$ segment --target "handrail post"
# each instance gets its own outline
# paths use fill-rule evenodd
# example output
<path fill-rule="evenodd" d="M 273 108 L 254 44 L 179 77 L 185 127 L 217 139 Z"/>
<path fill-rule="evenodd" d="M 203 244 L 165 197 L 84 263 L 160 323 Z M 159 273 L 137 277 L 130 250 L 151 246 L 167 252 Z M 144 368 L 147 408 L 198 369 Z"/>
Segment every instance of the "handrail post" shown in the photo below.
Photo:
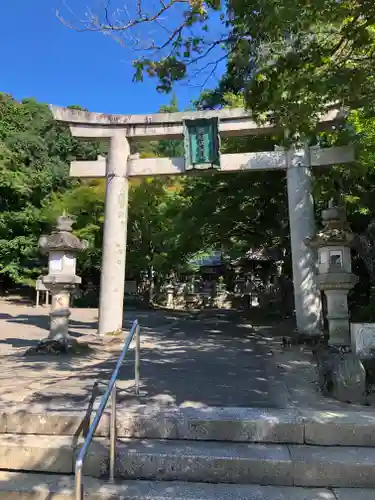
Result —
<path fill-rule="evenodd" d="M 136 395 L 139 396 L 140 392 L 140 328 L 139 323 L 136 328 L 136 337 L 135 358 L 135 385 Z"/>
<path fill-rule="evenodd" d="M 115 478 L 116 453 L 116 432 L 117 410 L 117 392 L 116 381 L 112 389 L 111 398 L 111 406 L 110 429 L 110 450 L 109 477 L 109 481 L 113 483 Z"/>
<path fill-rule="evenodd" d="M 83 493 L 82 474 L 82 469 L 83 465 L 82 461 L 77 461 L 75 467 L 75 500 L 83 500 Z"/>

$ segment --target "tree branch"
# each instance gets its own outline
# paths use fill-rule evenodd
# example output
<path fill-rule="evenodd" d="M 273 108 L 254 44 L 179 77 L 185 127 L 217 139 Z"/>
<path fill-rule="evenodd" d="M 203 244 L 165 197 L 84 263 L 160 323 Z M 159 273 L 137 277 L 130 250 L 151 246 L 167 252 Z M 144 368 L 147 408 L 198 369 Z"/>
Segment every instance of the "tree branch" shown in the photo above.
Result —
<path fill-rule="evenodd" d="M 162 89 L 170 88 L 172 82 L 186 72 L 186 67 L 196 64 L 203 59 L 208 57 L 219 46 L 233 41 L 233 37 L 227 38 L 221 35 L 210 43 L 206 39 L 206 26 L 202 26 L 208 19 L 208 9 L 219 10 L 221 1 L 203 0 L 159 0 L 158 4 L 151 7 L 145 5 L 144 0 L 136 0 L 132 6 L 132 13 L 128 12 L 126 6 L 111 13 L 110 0 L 106 0 L 102 8 L 102 13 L 95 14 L 88 10 L 84 19 L 78 19 L 70 7 L 65 4 L 68 14 L 74 19 L 70 21 L 58 11 L 56 13 L 61 22 L 78 32 L 101 32 L 112 37 L 119 43 L 125 46 L 130 46 L 131 50 L 143 53 L 133 64 L 136 68 L 136 79 L 142 79 L 145 71 L 152 76 L 158 76 L 162 82 Z M 216 60 L 208 63 L 203 69 L 213 67 L 205 82 L 212 76 L 221 61 L 226 58 L 219 54 Z M 158 40 L 156 32 L 153 39 L 149 37 L 151 24 L 163 31 L 164 36 Z M 198 26 L 201 30 L 194 33 L 193 26 Z M 144 30 L 139 33 L 133 33 L 138 29 Z M 168 68 L 171 61 L 171 69 Z M 168 25 L 169 20 L 173 21 Z M 168 18 L 164 17 L 169 14 Z"/>
<path fill-rule="evenodd" d="M 90 10 L 86 15 L 86 19 L 80 20 L 80 24 L 84 24 L 85 28 L 80 28 L 70 22 L 61 14 L 59 10 L 56 10 L 56 14 L 59 20 L 75 31 L 82 32 L 88 31 L 111 32 L 125 32 L 139 25 L 151 23 L 161 18 L 164 13 L 171 9 L 174 5 L 181 4 L 190 5 L 190 0 L 171 0 L 167 3 L 161 2 L 161 8 L 155 13 L 150 15 L 143 13 L 142 0 L 137 0 L 137 6 L 138 18 L 133 19 L 125 23 L 115 24 L 109 20 L 109 8 L 110 0 L 104 7 L 104 11 L 105 23 L 100 21 L 100 16 L 92 14 Z M 65 5 L 69 12 L 75 16 L 72 9 L 65 4 Z M 118 12 L 125 12 L 125 8 Z"/>

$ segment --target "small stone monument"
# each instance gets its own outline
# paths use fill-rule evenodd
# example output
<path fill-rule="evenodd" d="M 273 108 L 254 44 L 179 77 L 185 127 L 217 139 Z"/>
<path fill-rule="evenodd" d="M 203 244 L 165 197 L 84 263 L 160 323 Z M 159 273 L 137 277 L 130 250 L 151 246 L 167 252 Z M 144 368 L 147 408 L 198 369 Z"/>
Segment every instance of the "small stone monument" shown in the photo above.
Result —
<path fill-rule="evenodd" d="M 166 287 L 167 297 L 167 308 L 172 309 L 174 308 L 174 302 L 175 286 L 174 286 L 171 281 Z"/>
<path fill-rule="evenodd" d="M 40 342 L 38 348 L 33 350 L 41 351 L 44 349 L 48 351 L 53 350 L 67 351 L 72 342 L 69 336 L 70 296 L 72 291 L 81 283 L 81 278 L 76 275 L 76 254 L 81 251 L 86 249 L 88 245 L 86 241 L 82 241 L 72 233 L 72 228 L 73 220 L 68 216 L 64 215 L 57 218 L 56 229 L 48 236 L 42 236 L 39 241 L 39 247 L 42 253 L 48 254 L 49 262 L 49 270 L 48 275 L 42 277 L 42 281 L 45 286 L 51 293 L 50 332 L 48 338 Z"/>
<path fill-rule="evenodd" d="M 322 216 L 324 227 L 312 238 L 305 241 L 306 245 L 318 249 L 318 271 L 317 282 L 320 289 L 327 297 L 328 346 L 323 345 L 316 349 L 319 377 L 319 383 L 323 391 L 333 396 L 340 401 L 349 402 L 366 403 L 366 375 L 364 367 L 359 359 L 351 350 L 349 315 L 347 297 L 349 290 L 357 283 L 358 279 L 351 271 L 351 246 L 354 236 L 346 220 L 346 214 L 344 208 L 333 206 L 332 201 L 327 209 L 323 211 Z"/>

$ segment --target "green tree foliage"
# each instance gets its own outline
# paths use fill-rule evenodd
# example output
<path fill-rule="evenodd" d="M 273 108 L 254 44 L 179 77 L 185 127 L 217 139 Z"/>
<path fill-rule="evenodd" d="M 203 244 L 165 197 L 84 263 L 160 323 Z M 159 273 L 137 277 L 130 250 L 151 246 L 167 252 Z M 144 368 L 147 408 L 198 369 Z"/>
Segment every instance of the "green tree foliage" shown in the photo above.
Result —
<path fill-rule="evenodd" d="M 37 248 L 37 240 L 42 233 L 49 231 L 57 216 L 65 210 L 76 218 L 76 235 L 89 240 L 90 248 L 78 259 L 79 273 L 86 281 L 99 285 L 104 210 L 105 180 L 73 181 L 68 178 L 68 163 L 74 159 L 95 159 L 98 153 L 104 153 L 100 146 L 77 141 L 71 137 L 68 130 L 54 122 L 47 107 L 32 100 L 16 101 L 10 96 L 1 93 L 0 106 L 0 166 L 1 170 L 0 193 L 0 272 L 4 278 L 17 283 L 31 284 L 42 271 L 45 263 Z M 127 277 L 138 279 L 152 270 L 158 276 L 164 276 L 172 270 L 182 269 L 191 256 L 200 251 L 219 250 L 228 255 L 239 255 L 252 247 L 265 246 L 289 250 L 289 233 L 286 193 L 285 171 L 243 173 L 227 175 L 214 172 L 196 176 L 135 179 L 130 182 L 127 263 Z M 318 134 L 317 140 L 323 146 L 338 145 L 352 141 L 356 144 L 358 160 L 356 165 L 316 169 L 314 184 L 317 214 L 338 191 L 348 208 L 349 220 L 357 233 L 364 233 L 368 224 L 375 216 L 375 146 L 375 121 L 364 111 L 352 112 L 347 122 L 338 128 Z M 223 153 L 235 153 L 247 151 L 272 151 L 282 137 L 234 137 L 222 140 Z M 133 144 L 132 149 L 145 157 L 181 156 L 183 151 L 181 142 L 165 141 Z M 242 106 L 243 97 L 233 94 L 227 94 L 224 101 L 227 106 Z M 175 100 L 161 111 L 177 111 L 177 104 Z M 367 260 L 366 265 L 371 274 L 371 266 Z"/>
<path fill-rule="evenodd" d="M 0 272 L 7 283 L 33 284 L 36 277 L 43 273 L 46 260 L 40 254 L 37 247 L 38 238 L 46 231 L 50 231 L 57 217 L 65 210 L 75 218 L 75 231 L 78 236 L 89 241 L 89 249 L 78 259 L 79 271 L 86 282 L 89 278 L 94 284 L 99 284 L 101 261 L 101 250 L 104 213 L 105 181 L 101 180 L 80 182 L 69 180 L 69 161 L 76 159 L 96 159 L 98 153 L 103 153 L 103 148 L 95 144 L 78 141 L 71 137 L 69 130 L 54 121 L 48 107 L 28 98 L 19 103 L 9 95 L 0 93 L 0 168 L 1 172 L 0 189 Z M 179 245 L 178 220 L 181 208 L 185 203 L 180 195 L 181 189 L 179 180 L 173 179 L 144 179 L 131 181 L 128 236 L 128 268 L 130 275 L 136 277 L 152 268 L 159 272 L 163 272 L 183 261 L 182 254 L 185 250 Z M 181 143 L 177 141 L 162 141 L 135 145 L 143 156 L 178 156 L 182 154 Z M 173 99 L 170 106 L 163 106 L 161 112 L 177 111 L 177 101 Z"/>
<path fill-rule="evenodd" d="M 205 175 L 185 177 L 182 182 L 185 200 L 184 215 L 186 233 L 181 238 L 200 240 L 199 250 L 215 248 L 230 256 L 243 255 L 249 248 L 264 245 L 272 247 L 287 248 L 289 238 L 285 174 L 283 171 L 269 172 L 242 172 L 224 175 L 215 171 Z M 275 145 L 281 141 L 280 137 L 268 136 L 251 136 L 222 139 L 221 147 L 222 153 L 239 153 L 257 151 L 273 151 Z M 244 105 L 243 97 L 229 93 L 225 98 L 225 104 L 229 107 L 240 107 Z"/>
<path fill-rule="evenodd" d="M 226 41 L 225 36 L 208 43 L 203 39 L 210 31 L 209 16 L 220 11 L 222 4 L 221 0 L 171 0 L 152 2 L 145 0 L 138 0 L 122 6 L 108 4 L 101 6 L 93 3 L 93 8 L 86 10 L 86 17 L 77 25 L 77 18 L 70 9 L 63 9 L 57 12 L 58 17 L 67 25 L 79 31 L 100 32 L 113 38 L 122 45 L 136 49 L 133 53 L 141 55 L 132 62 L 135 69 L 134 80 L 143 80 L 144 76 L 157 77 L 159 81 L 157 88 L 161 91 L 170 91 L 173 82 L 185 78 L 188 73 L 188 68 L 191 63 L 202 59 L 212 51 L 211 45 L 216 48 Z"/>
<path fill-rule="evenodd" d="M 191 245 L 186 245 L 181 239 L 185 232 L 184 223 L 181 216 L 186 202 L 178 181 L 153 177 L 146 179 L 131 189 L 129 211 L 129 230 L 128 269 L 137 279 L 143 272 L 152 270 L 157 274 L 166 275 L 173 269 L 178 269 L 185 261 L 191 250 Z"/>
<path fill-rule="evenodd" d="M 37 245 L 38 238 L 49 226 L 44 210 L 54 194 L 65 192 L 72 184 L 68 176 L 68 161 L 76 157 L 94 157 L 97 152 L 95 146 L 77 142 L 71 137 L 68 130 L 55 122 L 47 106 L 39 103 L 32 99 L 28 99 L 18 102 L 9 95 L 1 92 L 0 97 L 0 272 L 4 280 L 9 280 L 13 282 L 30 284 L 41 271 L 44 264 L 38 252 Z"/>
<path fill-rule="evenodd" d="M 78 272 L 83 279 L 84 285 L 89 281 L 94 285 L 99 285 L 100 279 L 102 244 L 102 232 L 104 217 L 105 181 L 101 180 L 99 181 L 95 181 L 76 183 L 69 189 L 62 193 L 54 193 L 51 197 L 48 203 L 45 204 L 43 212 L 44 216 L 52 225 L 58 216 L 65 211 L 71 215 L 75 221 L 75 234 L 89 243 L 88 248 L 84 253 L 80 255 L 77 262 L 78 268 Z"/>
<path fill-rule="evenodd" d="M 278 124 L 297 130 L 311 129 L 315 124 L 318 114 L 331 105 L 353 109 L 364 108 L 373 111 L 374 89 L 373 65 L 375 60 L 375 5 L 367 0 L 339 2 L 335 0 L 292 1 L 266 0 L 228 0 L 231 35 L 236 41 L 229 46 L 229 57 L 227 71 L 222 86 L 234 84 L 245 93 L 246 102 L 258 118 L 272 120 Z"/>
<path fill-rule="evenodd" d="M 162 178 L 147 178 L 131 183 L 129 202 L 129 228 L 128 269 L 137 279 L 143 272 L 162 274 L 167 274 L 172 269 L 176 270 L 183 265 L 189 255 L 199 248 L 199 243 L 190 241 L 189 243 L 184 240 L 185 228 L 184 211 L 187 205 L 181 179 L 170 177 Z M 152 157 L 178 157 L 184 154 L 182 141 L 172 140 L 160 140 L 135 144 L 135 148 L 143 158 Z M 160 113 L 170 113 L 179 111 L 177 100 L 174 95 L 169 105 L 162 106 L 159 110 Z"/>
<path fill-rule="evenodd" d="M 375 98 L 373 65 L 375 61 L 375 3 L 369 0 L 182 0 L 151 3 L 141 0 L 131 9 L 105 8 L 101 13 L 97 7 L 90 11 L 80 29 L 101 32 L 112 36 L 126 45 L 136 46 L 135 54 L 141 54 L 134 61 L 136 80 L 142 80 L 145 74 L 158 80 L 158 90 L 169 92 L 175 81 L 203 74 L 203 84 L 216 69 L 219 61 L 226 58 L 227 68 L 217 90 L 205 94 L 202 104 L 208 107 L 223 105 L 223 96 L 229 92 L 243 93 L 247 106 L 258 120 L 270 120 L 292 131 L 309 131 L 315 127 L 318 114 L 332 105 L 357 109 L 362 108 L 373 114 Z M 151 28 L 154 38 L 148 37 Z"/>
<path fill-rule="evenodd" d="M 183 225 L 180 215 L 186 203 L 182 194 L 181 183 L 178 178 L 148 178 L 131 180 L 129 190 L 129 211 L 127 244 L 127 277 L 139 280 L 141 276 L 152 271 L 158 274 L 163 274 L 182 265 L 190 253 L 196 249 L 189 245 L 181 245 L 181 234 L 183 234 Z M 99 286 L 100 276 L 102 238 L 104 214 L 105 180 L 78 182 L 63 193 L 55 193 L 51 198 L 50 203 L 45 205 L 44 215 L 52 222 L 64 209 L 76 218 L 75 226 L 77 235 L 88 240 L 90 245 L 88 251 L 78 260 L 78 270 L 85 280 Z M 183 152 L 182 141 L 162 141 L 139 142 L 131 144 L 132 153 L 138 152 L 142 158 L 176 156 L 181 156 Z M 178 111 L 177 99 L 173 98 L 170 104 L 162 107 L 159 112 L 171 112 Z"/>

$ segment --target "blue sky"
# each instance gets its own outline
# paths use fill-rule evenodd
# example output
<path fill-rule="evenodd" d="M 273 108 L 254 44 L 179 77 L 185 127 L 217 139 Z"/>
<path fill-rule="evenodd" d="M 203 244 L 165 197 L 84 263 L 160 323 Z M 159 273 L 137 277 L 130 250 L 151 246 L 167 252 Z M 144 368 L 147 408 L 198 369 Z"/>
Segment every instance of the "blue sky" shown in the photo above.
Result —
<path fill-rule="evenodd" d="M 171 96 L 160 94 L 155 90 L 156 84 L 155 80 L 148 80 L 143 83 L 132 83 L 133 71 L 131 65 L 132 53 L 118 44 L 113 40 L 98 33 L 78 33 L 63 25 L 57 18 L 55 12 L 62 5 L 62 0 L 0 0 L 0 17 L 1 21 L 0 36 L 1 63 L 0 70 L 0 91 L 11 93 L 17 98 L 33 97 L 42 102 L 65 106 L 71 104 L 78 104 L 90 110 L 108 113 L 148 113 L 157 111 L 160 105 L 169 103 Z M 181 109 L 188 107 L 191 100 L 199 95 L 200 89 L 196 80 L 195 85 L 183 83 L 176 86 L 175 91 Z M 68 0 L 78 14 L 85 5 L 97 5 L 99 0 Z M 136 0 L 129 0 L 128 4 L 133 4 Z M 215 81 L 210 81 L 212 87 Z"/>

